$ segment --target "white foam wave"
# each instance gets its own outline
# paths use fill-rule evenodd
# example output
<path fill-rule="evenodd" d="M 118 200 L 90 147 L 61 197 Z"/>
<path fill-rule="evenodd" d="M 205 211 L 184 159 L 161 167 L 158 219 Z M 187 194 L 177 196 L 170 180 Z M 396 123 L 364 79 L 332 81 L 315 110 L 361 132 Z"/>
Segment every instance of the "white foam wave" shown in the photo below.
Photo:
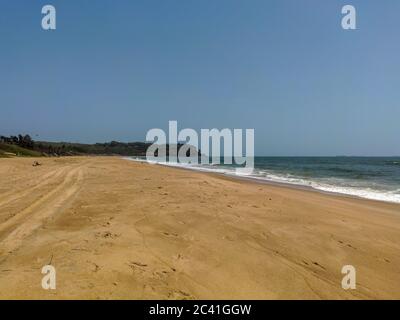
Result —
<path fill-rule="evenodd" d="M 244 176 L 247 178 L 269 182 L 281 183 L 286 184 L 309 187 L 326 192 L 342 194 L 374 200 L 397 203 L 400 203 L 400 189 L 394 190 L 380 190 L 367 187 L 357 186 L 352 186 L 340 185 L 333 180 L 331 181 L 319 181 L 297 177 L 287 174 L 286 175 L 273 173 L 263 170 L 257 170 L 256 168 L 252 174 L 241 174 L 237 172 L 234 167 L 219 166 L 211 165 L 200 165 L 165 162 L 150 162 L 145 159 L 139 158 L 124 158 L 126 159 L 136 161 L 175 167 L 179 167 L 204 172 L 210 172 L 229 175 L 230 176 Z"/>

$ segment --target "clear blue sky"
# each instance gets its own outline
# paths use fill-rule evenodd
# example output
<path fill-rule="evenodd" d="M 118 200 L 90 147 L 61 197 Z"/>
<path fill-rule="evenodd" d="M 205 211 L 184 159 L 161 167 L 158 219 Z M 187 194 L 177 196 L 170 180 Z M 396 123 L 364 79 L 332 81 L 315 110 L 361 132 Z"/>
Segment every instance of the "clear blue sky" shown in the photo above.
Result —
<path fill-rule="evenodd" d="M 35 139 L 59 141 L 99 142 L 112 140 L 129 141 L 143 141 L 148 130 L 156 127 L 167 128 L 168 120 L 178 120 L 179 128 L 254 128 L 256 155 L 400 155 L 400 0 L 350 0 L 346 1 L 296 0 L 132 0 L 98 1 L 54 0 L 41 1 L 1 0 L 0 7 L 0 134 L 30 133 Z M 344 31 L 341 27 L 341 7 L 350 3 L 357 8 L 357 31 Z M 41 7 L 50 3 L 57 8 L 57 31 L 41 30 Z"/>

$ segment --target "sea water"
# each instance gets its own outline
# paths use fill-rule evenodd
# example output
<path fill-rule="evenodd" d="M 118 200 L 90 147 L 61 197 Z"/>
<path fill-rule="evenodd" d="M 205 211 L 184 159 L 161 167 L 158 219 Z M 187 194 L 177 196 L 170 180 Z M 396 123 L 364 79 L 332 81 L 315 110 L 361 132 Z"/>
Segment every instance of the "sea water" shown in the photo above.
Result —
<path fill-rule="evenodd" d="M 255 164 L 253 173 L 245 176 L 246 178 L 271 182 L 288 184 L 300 186 L 304 186 L 323 191 L 343 194 L 376 200 L 391 202 L 400 203 L 400 157 L 255 157 Z M 237 175 L 234 164 L 217 164 L 213 165 L 201 164 L 195 165 L 175 163 L 162 163 L 166 165 L 182 167 L 194 170 L 213 172 L 234 176 Z M 143 159 L 135 158 L 130 158 L 133 160 L 143 161 Z"/>

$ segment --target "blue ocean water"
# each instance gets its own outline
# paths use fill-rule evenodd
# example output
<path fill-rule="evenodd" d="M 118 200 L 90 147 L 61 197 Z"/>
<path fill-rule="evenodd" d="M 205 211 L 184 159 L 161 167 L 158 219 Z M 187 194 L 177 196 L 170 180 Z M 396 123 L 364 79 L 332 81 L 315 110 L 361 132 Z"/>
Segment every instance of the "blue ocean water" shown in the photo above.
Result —
<path fill-rule="evenodd" d="M 400 157 L 255 157 L 254 164 L 254 170 L 252 174 L 246 176 L 247 178 L 309 187 L 319 190 L 344 194 L 377 200 L 400 203 Z M 201 165 L 173 164 L 169 163 L 168 165 L 179 166 L 195 170 L 215 172 L 234 176 L 237 175 L 234 165 L 219 164 L 213 165 Z"/>

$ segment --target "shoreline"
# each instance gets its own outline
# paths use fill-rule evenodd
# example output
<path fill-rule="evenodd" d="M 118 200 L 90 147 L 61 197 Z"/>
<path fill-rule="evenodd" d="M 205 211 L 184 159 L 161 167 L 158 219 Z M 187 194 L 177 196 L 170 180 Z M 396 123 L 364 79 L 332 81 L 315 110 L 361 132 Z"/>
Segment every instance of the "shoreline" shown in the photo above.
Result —
<path fill-rule="evenodd" d="M 254 178 L 243 176 L 236 175 L 225 173 L 215 172 L 195 169 L 188 167 L 171 165 L 159 163 L 148 163 L 147 161 L 139 160 L 127 157 L 122 157 L 121 159 L 142 163 L 176 169 L 189 170 L 187 171 L 209 174 L 232 179 L 235 180 L 241 180 L 257 184 L 266 184 L 266 185 L 305 191 L 312 192 L 316 192 L 322 194 L 341 197 L 352 199 L 356 199 L 374 202 L 381 203 L 396 205 L 400 207 L 400 203 L 394 201 L 380 200 L 349 194 L 331 191 L 322 190 L 309 186 L 299 184 L 291 183 L 280 182 L 271 180 Z"/>

